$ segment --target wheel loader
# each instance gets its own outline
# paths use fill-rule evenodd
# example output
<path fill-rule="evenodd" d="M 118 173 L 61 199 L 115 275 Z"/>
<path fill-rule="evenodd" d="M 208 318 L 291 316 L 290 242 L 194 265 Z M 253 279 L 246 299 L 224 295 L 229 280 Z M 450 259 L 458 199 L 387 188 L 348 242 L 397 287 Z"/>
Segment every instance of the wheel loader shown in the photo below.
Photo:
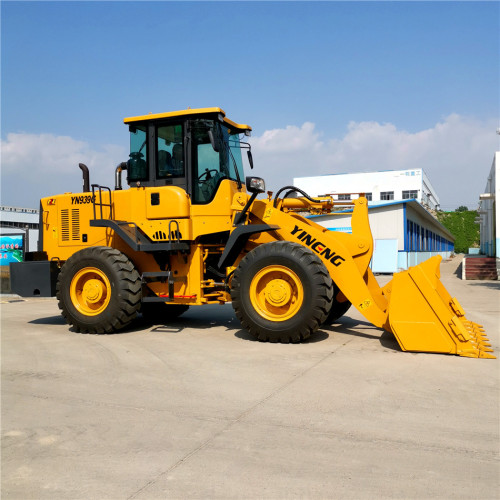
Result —
<path fill-rule="evenodd" d="M 395 274 L 391 282 L 381 288 L 369 268 L 374 246 L 368 219 L 368 202 L 363 195 L 351 201 L 339 201 L 330 196 L 312 197 L 292 185 L 266 194 L 264 179 L 243 175 L 242 149 L 247 151 L 249 166 L 254 167 L 249 144 L 243 140 L 250 135 L 251 127 L 231 121 L 221 108 L 202 108 L 124 118 L 130 134 L 130 159 L 115 168 L 114 189 L 90 183 L 88 167 L 80 163 L 84 185 L 81 193 L 66 193 L 43 198 L 40 203 L 40 231 L 38 251 L 25 254 L 25 262 L 11 265 L 11 289 L 22 296 L 56 296 L 65 321 L 77 332 L 97 334 L 116 332 L 130 324 L 139 313 L 164 324 L 193 306 L 231 303 L 243 327 L 258 340 L 283 343 L 303 341 L 325 324 L 332 324 L 353 306 L 372 324 L 394 334 L 403 351 L 418 351 L 487 358 L 495 357 L 481 326 L 467 319 L 457 299 L 451 297 L 439 279 L 440 257 L 434 257 L 417 266 Z M 352 210 L 352 234 L 332 232 L 315 223 L 307 214 L 333 213 L 347 204 Z M 126 173 L 127 189 L 122 189 L 122 175 Z"/>

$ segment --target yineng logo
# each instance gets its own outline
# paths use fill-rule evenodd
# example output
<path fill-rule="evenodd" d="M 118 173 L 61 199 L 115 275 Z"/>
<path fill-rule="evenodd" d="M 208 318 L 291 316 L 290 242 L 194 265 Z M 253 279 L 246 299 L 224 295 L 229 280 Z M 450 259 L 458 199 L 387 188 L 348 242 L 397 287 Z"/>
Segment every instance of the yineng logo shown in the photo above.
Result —
<path fill-rule="evenodd" d="M 304 230 L 295 225 L 294 229 L 290 232 L 299 240 L 309 247 L 315 252 L 329 261 L 334 265 L 338 267 L 341 263 L 345 261 L 345 259 L 329 248 L 325 244 L 313 237 L 308 233 Z"/>

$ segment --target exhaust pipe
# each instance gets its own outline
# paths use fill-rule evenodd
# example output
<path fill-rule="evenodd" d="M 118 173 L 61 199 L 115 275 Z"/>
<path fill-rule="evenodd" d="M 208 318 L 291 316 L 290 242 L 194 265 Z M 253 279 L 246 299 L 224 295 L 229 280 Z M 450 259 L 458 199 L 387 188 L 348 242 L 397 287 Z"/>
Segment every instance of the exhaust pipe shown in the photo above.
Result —
<path fill-rule="evenodd" d="M 84 163 L 79 163 L 79 167 L 82 171 L 83 175 L 83 192 L 90 192 L 89 170 L 89 169 Z"/>
<path fill-rule="evenodd" d="M 115 190 L 122 190 L 122 186 L 121 173 L 123 170 L 127 170 L 127 162 L 122 162 L 116 167 L 115 174 Z"/>

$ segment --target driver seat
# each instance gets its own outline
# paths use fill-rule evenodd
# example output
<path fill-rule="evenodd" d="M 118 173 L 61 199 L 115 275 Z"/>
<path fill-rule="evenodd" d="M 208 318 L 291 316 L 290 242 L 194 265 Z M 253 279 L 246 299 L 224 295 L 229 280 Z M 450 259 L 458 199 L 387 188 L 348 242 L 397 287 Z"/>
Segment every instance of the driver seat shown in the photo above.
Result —
<path fill-rule="evenodd" d="M 182 144 L 174 144 L 172 151 L 172 174 L 178 176 L 184 175 L 184 167 L 183 148 Z"/>

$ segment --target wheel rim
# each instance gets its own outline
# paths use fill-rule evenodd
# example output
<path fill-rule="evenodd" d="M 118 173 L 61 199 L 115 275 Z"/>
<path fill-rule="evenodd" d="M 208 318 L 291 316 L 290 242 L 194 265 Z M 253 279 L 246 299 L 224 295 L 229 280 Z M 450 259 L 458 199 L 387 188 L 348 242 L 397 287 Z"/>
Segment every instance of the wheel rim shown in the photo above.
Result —
<path fill-rule="evenodd" d="M 111 287 L 110 282 L 104 272 L 94 267 L 86 267 L 77 272 L 71 281 L 70 290 L 71 301 L 78 311 L 88 316 L 95 316 L 103 312 L 108 305 L 111 297 Z"/>
<path fill-rule="evenodd" d="M 272 321 L 285 321 L 293 317 L 301 307 L 304 299 L 303 287 L 301 281 L 295 272 L 286 267 L 278 265 L 273 265 L 261 269 L 254 277 L 250 285 L 250 300 L 255 310 L 263 317 Z"/>

